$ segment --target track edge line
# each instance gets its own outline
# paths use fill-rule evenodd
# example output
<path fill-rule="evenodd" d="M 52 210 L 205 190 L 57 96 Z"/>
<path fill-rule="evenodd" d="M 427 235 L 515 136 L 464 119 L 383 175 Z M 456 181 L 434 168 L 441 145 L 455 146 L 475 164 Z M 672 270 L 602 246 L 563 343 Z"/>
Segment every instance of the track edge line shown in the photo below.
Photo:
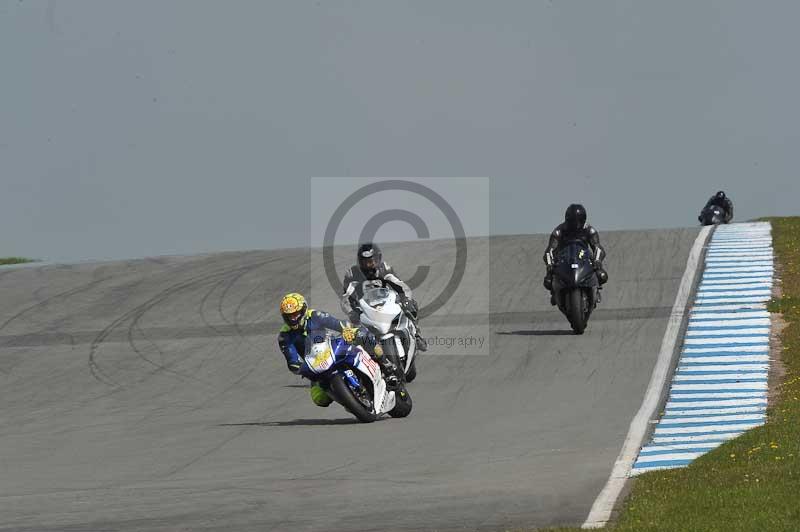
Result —
<path fill-rule="evenodd" d="M 606 484 L 594 502 L 586 519 L 581 527 L 585 529 L 602 528 L 608 523 L 618 499 L 627 481 L 634 462 L 649 430 L 649 422 L 664 396 L 674 361 L 679 350 L 678 339 L 685 322 L 690 297 L 694 291 L 706 244 L 713 226 L 703 226 L 693 244 L 664 335 L 656 364 L 639 410 L 632 420 L 625 440 Z"/>

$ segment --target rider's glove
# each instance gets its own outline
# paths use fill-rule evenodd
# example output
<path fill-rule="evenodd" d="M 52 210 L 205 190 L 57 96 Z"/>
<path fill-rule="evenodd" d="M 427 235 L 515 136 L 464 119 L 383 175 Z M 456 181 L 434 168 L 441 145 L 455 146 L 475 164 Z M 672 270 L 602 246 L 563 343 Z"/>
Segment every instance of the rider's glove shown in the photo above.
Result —
<path fill-rule="evenodd" d="M 356 341 L 358 334 L 358 328 L 354 327 L 344 327 L 342 330 L 342 337 L 347 343 L 352 344 Z"/>

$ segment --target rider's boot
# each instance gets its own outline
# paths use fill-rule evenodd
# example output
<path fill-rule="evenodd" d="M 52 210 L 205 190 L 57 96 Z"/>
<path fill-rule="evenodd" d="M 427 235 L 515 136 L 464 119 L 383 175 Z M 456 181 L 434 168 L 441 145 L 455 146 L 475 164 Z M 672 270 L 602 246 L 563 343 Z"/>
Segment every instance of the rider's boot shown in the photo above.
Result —
<path fill-rule="evenodd" d="M 377 343 L 374 348 L 368 351 L 372 357 L 380 366 L 383 378 L 386 383 L 387 390 L 392 391 L 396 390 L 399 387 L 400 381 L 397 376 L 398 369 L 394 363 L 387 357 L 383 356 L 383 348 Z"/>
<path fill-rule="evenodd" d="M 310 389 L 310 393 L 312 400 L 317 406 L 324 407 L 328 407 L 333 401 L 333 400 L 318 383 L 314 382 Z"/>
<path fill-rule="evenodd" d="M 378 357 L 377 361 L 381 368 L 382 374 L 385 381 L 387 390 L 394 391 L 399 387 L 400 382 L 397 376 L 397 367 L 387 357 Z"/>
<path fill-rule="evenodd" d="M 554 291 L 553 290 L 553 273 L 551 268 L 548 268 L 546 275 L 543 280 L 543 285 L 545 289 L 549 291 L 551 295 L 550 302 L 554 307 L 557 303 Z"/>
<path fill-rule="evenodd" d="M 608 282 L 608 273 L 603 267 L 602 263 L 598 260 L 599 261 L 595 261 L 595 267 L 600 287 Z"/>
<path fill-rule="evenodd" d="M 418 328 L 416 329 L 415 335 L 415 339 L 416 347 L 418 351 L 424 352 L 428 350 L 428 344 L 424 337 L 422 337 Z"/>

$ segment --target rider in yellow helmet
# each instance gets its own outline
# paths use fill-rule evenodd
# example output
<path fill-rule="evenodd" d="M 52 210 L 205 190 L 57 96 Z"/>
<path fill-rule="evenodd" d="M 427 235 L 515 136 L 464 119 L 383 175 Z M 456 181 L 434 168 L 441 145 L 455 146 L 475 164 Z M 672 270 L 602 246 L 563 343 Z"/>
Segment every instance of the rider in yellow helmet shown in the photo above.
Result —
<path fill-rule="evenodd" d="M 293 373 L 307 377 L 314 377 L 313 372 L 309 371 L 303 358 L 307 331 L 312 331 L 328 329 L 341 333 L 345 341 L 352 343 L 361 340 L 367 351 L 380 365 L 388 388 L 392 389 L 399 384 L 394 364 L 385 357 L 380 357 L 382 351 L 368 348 L 379 345 L 377 341 L 366 329 L 349 327 L 342 321 L 325 312 L 309 309 L 304 297 L 298 293 L 289 293 L 282 298 L 280 305 L 280 313 L 285 323 L 278 334 L 278 345 L 286 360 L 289 370 Z M 316 381 L 311 388 L 311 396 L 314 403 L 319 406 L 326 407 L 333 401 Z"/>

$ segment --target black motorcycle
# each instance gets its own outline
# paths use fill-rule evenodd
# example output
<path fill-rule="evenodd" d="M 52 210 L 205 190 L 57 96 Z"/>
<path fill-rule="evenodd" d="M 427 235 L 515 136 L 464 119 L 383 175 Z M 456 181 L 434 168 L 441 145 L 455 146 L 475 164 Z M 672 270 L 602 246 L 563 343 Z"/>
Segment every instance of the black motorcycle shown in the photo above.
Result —
<path fill-rule="evenodd" d="M 725 210 L 718 206 L 711 206 L 702 210 L 700 217 L 701 224 L 705 226 L 710 225 L 718 225 L 727 223 Z"/>
<path fill-rule="evenodd" d="M 568 242 L 556 255 L 553 266 L 553 291 L 559 309 L 567 318 L 575 334 L 583 334 L 588 322 L 589 317 L 599 301 L 599 284 L 594 266 L 590 247 L 583 240 L 574 240 Z"/>

